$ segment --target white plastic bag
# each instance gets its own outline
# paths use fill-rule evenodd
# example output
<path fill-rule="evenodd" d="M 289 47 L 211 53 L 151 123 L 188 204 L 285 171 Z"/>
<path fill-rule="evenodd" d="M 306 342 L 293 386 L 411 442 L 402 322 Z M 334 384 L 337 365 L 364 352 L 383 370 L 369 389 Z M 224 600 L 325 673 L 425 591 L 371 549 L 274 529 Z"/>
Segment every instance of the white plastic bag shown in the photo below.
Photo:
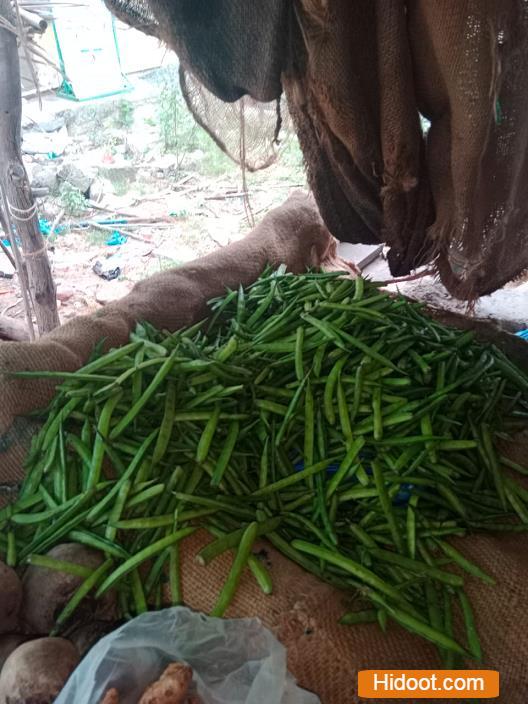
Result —
<path fill-rule="evenodd" d="M 206 704 L 321 704 L 317 696 L 299 688 L 286 669 L 286 650 L 257 619 L 227 619 L 211 618 L 182 607 L 168 609 L 142 614 L 100 640 L 88 653 L 70 677 L 55 704 L 98 704 L 109 688 L 116 687 L 121 695 L 120 704 L 136 704 L 146 687 L 158 678 L 169 663 L 182 660 L 193 668 L 198 693 Z"/>

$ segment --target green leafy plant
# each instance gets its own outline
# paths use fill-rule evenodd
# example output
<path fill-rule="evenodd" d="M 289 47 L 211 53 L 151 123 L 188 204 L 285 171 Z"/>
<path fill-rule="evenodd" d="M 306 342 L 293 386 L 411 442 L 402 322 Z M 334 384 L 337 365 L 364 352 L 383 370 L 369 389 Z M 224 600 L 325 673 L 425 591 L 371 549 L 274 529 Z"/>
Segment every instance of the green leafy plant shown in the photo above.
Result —
<path fill-rule="evenodd" d="M 180 86 L 177 67 L 170 66 L 161 75 L 161 84 L 158 107 L 158 115 L 160 134 L 163 150 L 177 155 L 176 168 L 180 170 L 193 152 L 199 151 L 204 154 L 200 164 L 202 170 L 212 174 L 220 174 L 238 168 L 222 151 L 209 136 L 195 121 L 185 102 Z"/>
<path fill-rule="evenodd" d="M 179 83 L 177 68 L 171 66 L 161 75 L 161 87 L 159 99 L 159 120 L 160 134 L 164 151 L 176 153 L 178 157 L 178 166 L 180 166 L 187 152 L 195 148 L 196 144 L 196 138 L 197 126 L 185 103 Z"/>
<path fill-rule="evenodd" d="M 134 122 L 134 107 L 133 103 L 127 100 L 120 100 L 116 106 L 116 112 L 114 116 L 114 123 L 115 127 L 126 130 L 129 130 L 132 126 Z"/>
<path fill-rule="evenodd" d="M 71 216 L 75 216 L 79 215 L 86 210 L 86 201 L 84 196 L 80 190 L 67 182 L 65 182 L 60 186 L 59 193 L 59 201 L 61 206 L 64 210 L 66 215 Z"/>

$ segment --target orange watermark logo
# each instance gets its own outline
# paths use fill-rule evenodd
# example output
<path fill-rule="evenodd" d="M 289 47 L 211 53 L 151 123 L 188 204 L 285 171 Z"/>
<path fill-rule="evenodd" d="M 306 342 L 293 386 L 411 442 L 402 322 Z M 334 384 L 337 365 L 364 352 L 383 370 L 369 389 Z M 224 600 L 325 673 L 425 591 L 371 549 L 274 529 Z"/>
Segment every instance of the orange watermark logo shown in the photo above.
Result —
<path fill-rule="evenodd" d="M 449 699 L 472 698 L 495 698 L 499 696 L 499 672 L 491 670 L 365 670 L 358 673 L 358 696 L 362 698 L 404 699 L 437 698 Z"/>

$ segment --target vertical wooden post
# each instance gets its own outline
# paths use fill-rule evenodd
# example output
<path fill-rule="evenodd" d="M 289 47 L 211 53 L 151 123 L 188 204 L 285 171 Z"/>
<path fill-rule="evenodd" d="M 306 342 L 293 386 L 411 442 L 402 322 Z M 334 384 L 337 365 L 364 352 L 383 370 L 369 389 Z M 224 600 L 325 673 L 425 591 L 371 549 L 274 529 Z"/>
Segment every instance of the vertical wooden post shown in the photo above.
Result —
<path fill-rule="evenodd" d="M 4 27 L 0 27 L 0 182 L 5 202 L 4 215 L 10 230 L 10 238 L 20 240 L 21 244 L 31 300 L 38 329 L 40 334 L 50 331 L 60 324 L 56 300 L 56 292 L 46 248 L 39 226 L 35 203 L 32 195 L 28 178 L 22 161 L 21 148 L 21 115 L 22 111 L 20 70 L 16 35 Z M 14 15 L 8 0 L 0 0 L 0 15 L 14 25 Z"/>

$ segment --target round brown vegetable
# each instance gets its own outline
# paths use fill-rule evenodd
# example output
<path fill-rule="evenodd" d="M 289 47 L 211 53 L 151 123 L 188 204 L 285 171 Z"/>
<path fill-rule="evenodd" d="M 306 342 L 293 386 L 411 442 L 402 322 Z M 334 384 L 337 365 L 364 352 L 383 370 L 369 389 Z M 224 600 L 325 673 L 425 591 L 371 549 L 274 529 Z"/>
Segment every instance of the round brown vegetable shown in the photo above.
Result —
<path fill-rule="evenodd" d="M 86 654 L 91 647 L 103 637 L 116 628 L 118 624 L 112 621 L 103 621 L 95 620 L 83 624 L 71 631 L 64 634 L 75 646 L 82 658 Z"/>
<path fill-rule="evenodd" d="M 51 704 L 57 696 L 71 673 L 78 663 L 79 656 L 74 646 L 68 641 L 62 638 L 40 638 L 20 645 L 7 659 L 0 675 L 0 704 Z"/>
<path fill-rule="evenodd" d="M 0 673 L 5 662 L 11 653 L 20 645 L 30 639 L 28 636 L 21 634 L 5 634 L 0 637 Z"/>
<path fill-rule="evenodd" d="M 28 631 L 39 634 L 48 634 L 54 627 L 56 617 L 86 577 L 35 565 L 30 565 L 23 576 L 23 597 L 22 618 Z M 55 547 L 47 553 L 48 557 L 88 568 L 93 571 L 103 562 L 103 556 L 97 551 L 76 543 L 65 543 Z M 96 604 L 87 599 L 85 605 L 89 612 L 89 618 L 104 620 L 114 618 L 115 594 L 110 592 Z M 82 613 L 78 612 L 78 617 L 82 619 Z"/>
<path fill-rule="evenodd" d="M 18 623 L 18 618 L 20 607 L 22 600 L 22 585 L 16 573 L 13 569 L 0 561 L 0 634 L 6 633 L 16 630 Z"/>

